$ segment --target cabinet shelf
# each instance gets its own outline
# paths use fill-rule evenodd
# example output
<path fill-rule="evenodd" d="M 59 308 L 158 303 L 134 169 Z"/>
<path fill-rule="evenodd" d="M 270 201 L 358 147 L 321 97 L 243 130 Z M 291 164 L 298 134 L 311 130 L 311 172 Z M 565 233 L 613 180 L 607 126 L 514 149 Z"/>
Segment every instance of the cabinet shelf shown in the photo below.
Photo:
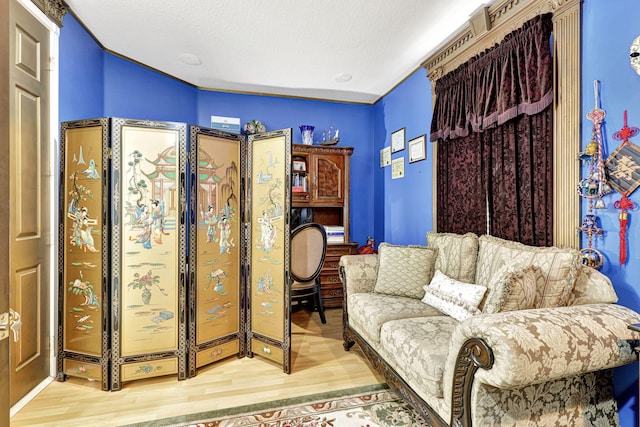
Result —
<path fill-rule="evenodd" d="M 357 243 L 350 242 L 350 224 L 349 220 L 350 196 L 350 158 L 353 151 L 353 147 L 325 146 L 314 146 L 294 144 L 292 148 L 292 229 L 303 222 L 314 222 L 327 226 L 338 226 L 344 228 L 344 239 L 339 242 L 328 242 L 327 256 L 321 272 L 321 290 L 325 308 L 342 307 L 342 286 L 339 279 L 337 266 L 342 255 L 356 253 Z"/>

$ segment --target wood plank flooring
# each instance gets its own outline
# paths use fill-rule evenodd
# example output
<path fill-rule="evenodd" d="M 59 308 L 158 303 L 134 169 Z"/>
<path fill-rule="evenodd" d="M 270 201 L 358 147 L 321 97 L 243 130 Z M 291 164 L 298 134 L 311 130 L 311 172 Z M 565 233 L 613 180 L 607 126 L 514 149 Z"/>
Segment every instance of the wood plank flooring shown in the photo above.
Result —
<path fill-rule="evenodd" d="M 11 427 L 28 426 L 115 426 L 213 410 L 381 383 L 383 379 L 371 371 L 359 353 L 357 346 L 345 353 L 342 344 L 342 312 L 339 308 L 326 310 L 327 324 L 321 324 L 318 314 L 302 310 L 293 314 L 292 331 L 292 374 L 283 374 L 281 367 L 258 357 L 238 359 L 233 357 L 218 364 L 199 369 L 197 377 L 179 382 L 175 376 L 170 376 L 124 383 L 122 390 L 115 392 L 101 391 L 99 383 L 71 377 L 65 382 L 54 381 L 49 385 L 11 419 Z"/>

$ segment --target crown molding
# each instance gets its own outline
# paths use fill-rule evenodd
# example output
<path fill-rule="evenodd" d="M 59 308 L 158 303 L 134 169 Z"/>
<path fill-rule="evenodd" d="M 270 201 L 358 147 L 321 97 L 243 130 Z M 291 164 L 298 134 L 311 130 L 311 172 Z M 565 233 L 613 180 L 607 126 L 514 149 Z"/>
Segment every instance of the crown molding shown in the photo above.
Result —
<path fill-rule="evenodd" d="M 540 14 L 551 12 L 555 14 L 561 14 L 573 9 L 583 0 L 502 0 L 489 7 L 481 8 L 472 15 L 467 23 L 421 64 L 426 69 L 428 77 L 432 83 L 465 62 L 470 58 L 495 45 L 500 43 L 507 34 L 521 27 L 523 23 Z"/>
<path fill-rule="evenodd" d="M 63 0 L 32 0 L 33 3 L 49 18 L 59 27 L 63 27 L 62 22 L 64 16 L 67 12 L 68 8 L 66 4 Z"/>
<path fill-rule="evenodd" d="M 554 59 L 555 63 L 554 78 L 555 94 L 562 93 L 562 97 L 557 97 L 554 102 L 554 159 L 553 166 L 554 180 L 553 184 L 554 202 L 553 223 L 554 245 L 580 248 L 580 237 L 575 231 L 580 222 L 580 200 L 575 191 L 575 183 L 579 181 L 580 167 L 575 161 L 575 153 L 580 152 L 581 95 L 580 88 L 581 66 L 581 6 L 584 0 L 502 0 L 490 7 L 478 10 L 465 25 L 422 64 L 432 85 L 432 100 L 435 100 L 435 82 L 444 75 L 455 69 L 472 57 L 500 43 L 507 34 L 519 28 L 527 21 L 540 14 L 552 12 L 554 29 Z M 437 215 L 437 173 L 433 181 L 433 218 L 435 231 Z M 437 144 L 433 144 L 434 171 L 437 165 Z"/>

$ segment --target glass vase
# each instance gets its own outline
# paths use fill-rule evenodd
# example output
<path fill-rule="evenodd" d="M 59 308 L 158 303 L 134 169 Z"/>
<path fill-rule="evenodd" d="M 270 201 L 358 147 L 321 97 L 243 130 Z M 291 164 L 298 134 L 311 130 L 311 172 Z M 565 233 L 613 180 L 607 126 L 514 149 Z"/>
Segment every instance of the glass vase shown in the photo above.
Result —
<path fill-rule="evenodd" d="M 299 127 L 301 132 L 302 138 L 302 143 L 306 145 L 313 145 L 313 135 L 314 129 L 315 127 L 311 125 L 300 125 Z"/>

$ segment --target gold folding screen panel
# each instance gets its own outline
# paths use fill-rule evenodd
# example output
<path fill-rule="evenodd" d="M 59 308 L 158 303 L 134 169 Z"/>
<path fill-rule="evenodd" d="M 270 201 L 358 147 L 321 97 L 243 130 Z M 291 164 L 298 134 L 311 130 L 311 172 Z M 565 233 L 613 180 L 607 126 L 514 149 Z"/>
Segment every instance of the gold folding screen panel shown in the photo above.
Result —
<path fill-rule="evenodd" d="M 109 319 L 109 247 L 108 206 L 109 190 L 105 187 L 109 180 L 109 119 L 96 119 L 61 124 L 61 165 L 59 211 L 59 273 L 58 316 L 59 320 L 57 372 L 59 377 L 69 375 L 100 381 L 104 391 L 109 388 L 108 354 L 110 345 L 108 329 Z"/>
<path fill-rule="evenodd" d="M 118 391 L 122 382 L 161 375 L 178 374 L 179 379 L 186 379 L 186 139 L 186 125 L 181 123 L 146 121 L 115 118 L 112 123 L 112 235 L 111 239 L 112 273 L 112 318 L 111 344 L 112 359 L 111 388 Z"/>
<path fill-rule="evenodd" d="M 198 368 L 236 354 L 245 355 L 245 343 L 241 327 L 245 318 L 243 276 L 244 251 L 242 242 L 243 206 L 242 180 L 245 162 L 243 152 L 244 137 L 191 125 L 190 132 L 190 243 L 189 346 L 189 376 L 194 376 Z"/>
<path fill-rule="evenodd" d="M 290 373 L 290 310 L 289 281 L 290 259 L 289 255 L 290 233 L 289 214 L 290 210 L 291 142 L 291 128 L 249 136 L 248 141 L 249 210 L 248 245 L 249 279 L 248 328 L 249 354 L 263 357 L 282 365 L 284 372 Z"/>

